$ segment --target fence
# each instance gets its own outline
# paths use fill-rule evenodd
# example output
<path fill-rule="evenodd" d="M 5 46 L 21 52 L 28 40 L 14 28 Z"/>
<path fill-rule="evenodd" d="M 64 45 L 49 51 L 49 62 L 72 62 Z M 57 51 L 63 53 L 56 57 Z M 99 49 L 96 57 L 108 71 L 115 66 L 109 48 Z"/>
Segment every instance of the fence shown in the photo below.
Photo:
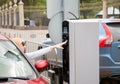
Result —
<path fill-rule="evenodd" d="M 37 6 L 24 6 L 24 2 L 23 4 L 22 0 L 19 0 L 19 2 L 16 0 L 12 1 L 11 1 L 0 7 L 0 27 L 5 28 L 20 29 L 30 29 L 28 28 L 35 29 L 47 29 L 48 24 L 49 20 L 47 18 L 46 13 L 46 9 L 45 7 Z"/>
<path fill-rule="evenodd" d="M 43 29 L 46 27 L 44 26 L 48 26 L 49 20 L 49 18 L 48 20 L 46 13 L 47 15 L 46 11 L 46 7 L 40 6 L 24 6 L 24 14 L 25 20 L 27 18 L 28 19 L 35 22 L 35 26 L 38 27 L 40 28 L 38 29 Z M 30 25 L 29 27 L 31 27 Z M 43 27 L 44 27 L 44 28 L 43 28 Z"/>
<path fill-rule="evenodd" d="M 9 4 L 4 5 L 1 7 L 0 8 L 0 25 L 1 27 L 10 28 L 16 28 L 14 29 L 19 28 L 24 28 L 24 15 L 23 6 L 24 2 L 23 4 L 22 0 L 20 0 L 20 1 L 17 6 L 17 0 L 14 0 L 14 2 L 13 4 L 11 0 L 9 3 Z"/>
<path fill-rule="evenodd" d="M 46 34 L 48 33 L 48 30 L 18 30 L 10 29 L 0 28 L 0 34 L 2 34 L 12 39 L 12 38 L 17 37 L 23 38 L 24 40 L 33 42 L 40 43 L 46 38 Z"/>

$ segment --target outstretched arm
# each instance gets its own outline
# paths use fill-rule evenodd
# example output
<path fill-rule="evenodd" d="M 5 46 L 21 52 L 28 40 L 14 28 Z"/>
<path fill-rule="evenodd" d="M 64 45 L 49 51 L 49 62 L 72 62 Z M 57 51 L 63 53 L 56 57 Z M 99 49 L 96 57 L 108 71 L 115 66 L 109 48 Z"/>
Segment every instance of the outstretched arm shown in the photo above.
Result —
<path fill-rule="evenodd" d="M 60 43 L 52 46 L 41 49 L 33 52 L 27 53 L 26 54 L 28 57 L 32 59 L 43 55 L 48 53 L 56 48 L 63 49 L 63 47 L 61 47 L 67 43 L 67 41 Z"/>
<path fill-rule="evenodd" d="M 63 49 L 65 48 L 61 47 L 67 43 L 67 40 L 63 42 L 52 46 L 50 46 L 51 51 L 52 50 L 54 50 L 56 48 Z"/>

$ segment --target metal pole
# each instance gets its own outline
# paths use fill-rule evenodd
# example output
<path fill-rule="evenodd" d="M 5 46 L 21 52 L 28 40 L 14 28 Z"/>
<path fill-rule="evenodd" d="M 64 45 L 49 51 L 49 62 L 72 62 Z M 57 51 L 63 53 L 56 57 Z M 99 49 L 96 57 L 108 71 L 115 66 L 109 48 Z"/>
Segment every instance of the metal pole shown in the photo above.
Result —
<path fill-rule="evenodd" d="M 64 0 L 63 3 L 64 19 L 64 20 L 73 19 L 79 19 L 80 17 L 80 0 L 73 0 L 75 1 L 71 0 Z"/>

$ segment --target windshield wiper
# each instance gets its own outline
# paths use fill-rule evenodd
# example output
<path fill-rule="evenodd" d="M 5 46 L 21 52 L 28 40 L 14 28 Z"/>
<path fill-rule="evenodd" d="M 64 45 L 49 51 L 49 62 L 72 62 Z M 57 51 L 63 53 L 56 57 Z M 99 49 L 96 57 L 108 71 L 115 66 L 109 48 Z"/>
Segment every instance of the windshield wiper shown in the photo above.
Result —
<path fill-rule="evenodd" d="M 0 77 L 0 82 L 4 82 L 9 81 L 16 79 L 23 80 L 29 80 L 29 78 L 27 77 Z"/>
<path fill-rule="evenodd" d="M 8 50 L 4 55 L 5 57 L 18 61 L 20 61 L 19 55 L 14 51 Z"/>
<path fill-rule="evenodd" d="M 27 80 L 29 80 L 29 78 L 27 77 L 9 77 L 7 78 L 16 79 Z"/>

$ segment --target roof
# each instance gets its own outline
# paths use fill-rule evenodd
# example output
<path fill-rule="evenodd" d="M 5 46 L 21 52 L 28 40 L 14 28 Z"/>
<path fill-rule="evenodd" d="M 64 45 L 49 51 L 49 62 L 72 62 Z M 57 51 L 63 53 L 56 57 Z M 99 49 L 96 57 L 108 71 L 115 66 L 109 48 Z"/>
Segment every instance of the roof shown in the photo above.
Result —
<path fill-rule="evenodd" d="M 112 7 L 108 7 L 108 15 L 119 15 L 120 13 L 119 9 Z M 101 11 L 97 13 L 97 16 L 103 15 L 103 10 L 101 10 Z"/>

